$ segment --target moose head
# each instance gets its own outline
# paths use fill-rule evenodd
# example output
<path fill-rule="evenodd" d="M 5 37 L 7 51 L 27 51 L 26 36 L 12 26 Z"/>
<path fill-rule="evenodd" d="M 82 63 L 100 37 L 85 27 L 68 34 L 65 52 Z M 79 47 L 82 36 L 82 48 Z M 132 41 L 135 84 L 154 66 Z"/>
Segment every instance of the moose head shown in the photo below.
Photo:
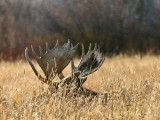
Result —
<path fill-rule="evenodd" d="M 86 89 L 82 87 L 83 83 L 87 80 L 87 76 L 90 74 L 91 74 L 99 69 L 103 63 L 105 59 L 100 51 L 100 46 L 96 44 L 95 45 L 93 51 L 91 44 L 90 44 L 88 52 L 85 54 L 84 46 L 82 43 L 82 54 L 80 62 L 78 66 L 76 67 L 75 67 L 73 59 L 76 53 L 76 51 L 79 45 L 79 43 L 74 46 L 73 45 L 69 40 L 67 44 L 66 42 L 63 46 L 59 45 L 59 41 L 57 39 L 57 42 L 54 48 L 50 49 L 48 45 L 48 43 L 46 43 L 46 52 L 44 53 L 43 54 L 41 46 L 39 46 L 40 56 L 37 56 L 34 49 L 32 45 L 31 46 L 32 52 L 38 64 L 41 68 L 45 75 L 45 78 L 40 75 L 37 71 L 30 59 L 28 55 L 28 48 L 25 49 L 25 55 L 26 59 L 30 65 L 35 74 L 38 78 L 38 79 L 47 84 L 51 87 L 49 88 L 53 88 L 57 89 L 66 85 L 70 85 L 74 83 L 74 86 L 76 86 L 76 90 L 81 89 L 82 93 L 84 93 L 88 96 L 93 95 L 93 96 L 97 95 L 97 93 L 93 91 Z M 66 77 L 64 77 L 63 72 L 62 74 L 63 69 L 71 62 L 71 73 Z M 53 79 L 57 76 L 59 77 L 61 81 L 59 82 L 53 82 Z M 51 91 L 52 93 L 52 89 L 50 89 Z"/>

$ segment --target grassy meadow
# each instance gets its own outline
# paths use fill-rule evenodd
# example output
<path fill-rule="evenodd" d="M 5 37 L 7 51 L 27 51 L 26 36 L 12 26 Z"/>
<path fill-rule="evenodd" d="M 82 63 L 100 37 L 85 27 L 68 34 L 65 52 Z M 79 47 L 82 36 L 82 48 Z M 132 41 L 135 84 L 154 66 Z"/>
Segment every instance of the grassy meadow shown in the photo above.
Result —
<path fill-rule="evenodd" d="M 47 90 L 48 86 L 39 81 L 26 61 L 21 60 L 13 63 L 4 61 L 0 62 L 0 120 L 55 120 L 120 120 L 125 119 L 134 120 L 143 120 L 160 120 L 160 56 L 152 56 L 148 55 L 141 58 L 139 56 L 135 56 L 129 57 L 120 55 L 115 57 L 109 58 L 106 57 L 105 61 L 101 68 L 96 72 L 89 76 L 88 75 L 88 80 L 84 83 L 84 87 L 95 91 L 104 93 L 108 93 L 108 100 L 107 105 L 102 105 L 101 98 L 95 99 L 90 103 L 88 98 L 84 98 L 83 96 L 75 98 L 69 98 L 61 97 L 61 92 L 56 93 L 51 95 Z M 70 63 L 63 73 L 67 76 L 70 72 Z M 34 62 L 38 71 L 42 73 L 38 65 Z M 78 64 L 78 58 L 74 61 Z M 60 79 L 55 78 L 56 81 Z"/>

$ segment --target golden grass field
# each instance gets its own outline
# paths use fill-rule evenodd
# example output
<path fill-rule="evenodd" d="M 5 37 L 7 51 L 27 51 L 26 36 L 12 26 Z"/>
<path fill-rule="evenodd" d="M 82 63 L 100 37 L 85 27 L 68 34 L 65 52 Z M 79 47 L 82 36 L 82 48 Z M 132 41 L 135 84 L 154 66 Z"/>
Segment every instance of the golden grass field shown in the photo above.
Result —
<path fill-rule="evenodd" d="M 0 62 L 0 120 L 39 120 L 106 120 L 110 119 L 115 120 L 123 119 L 136 120 L 134 119 L 141 120 L 160 120 L 160 56 L 146 56 L 141 59 L 139 56 L 135 56 L 129 57 L 120 55 L 115 57 L 110 58 L 106 58 L 104 63 L 100 69 L 96 72 L 88 77 L 87 82 L 82 85 L 86 88 L 99 92 L 104 92 L 108 93 L 108 100 L 107 105 L 103 105 L 100 99 L 102 98 L 95 99 L 91 102 L 89 102 L 88 98 L 80 97 L 74 98 L 70 98 L 61 97 L 61 93 L 59 92 L 52 95 L 44 95 L 47 91 L 48 86 L 40 82 L 36 77 L 30 67 L 29 64 L 22 60 L 14 63 L 6 62 L 4 61 Z M 62 72 L 66 75 L 70 73 L 70 65 Z M 36 66 L 39 72 L 41 71 L 37 64 Z M 79 60 L 75 60 L 77 64 Z"/>

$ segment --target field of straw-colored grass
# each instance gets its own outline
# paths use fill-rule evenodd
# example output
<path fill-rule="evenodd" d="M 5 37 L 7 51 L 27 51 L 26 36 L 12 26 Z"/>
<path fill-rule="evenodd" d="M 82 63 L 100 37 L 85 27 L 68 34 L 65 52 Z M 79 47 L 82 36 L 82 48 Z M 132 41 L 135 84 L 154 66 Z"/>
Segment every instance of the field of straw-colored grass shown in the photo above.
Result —
<path fill-rule="evenodd" d="M 102 104 L 100 98 L 94 99 L 90 102 L 88 98 L 80 97 L 76 97 L 68 98 L 62 97 L 61 92 L 50 95 L 47 91 L 48 86 L 42 83 L 36 77 L 30 67 L 29 64 L 24 61 L 18 61 L 14 63 L 6 62 L 4 61 L 0 62 L 0 120 L 16 120 L 20 119 L 31 120 L 72 120 L 100 120 L 115 119 L 113 120 L 122 119 L 127 120 L 125 119 L 133 120 L 137 119 L 152 120 L 160 120 L 160 57 L 156 56 L 146 56 L 141 59 L 139 56 L 128 57 L 124 56 L 116 56 L 118 57 L 106 58 L 104 63 L 100 69 L 96 72 L 88 77 L 88 81 L 84 83 L 83 87 L 99 92 L 104 92 L 108 93 L 108 101 L 106 106 Z M 62 72 L 66 75 L 70 73 L 70 65 Z M 40 73 L 41 71 L 37 64 L 35 65 Z M 75 60 L 77 64 L 79 60 Z"/>

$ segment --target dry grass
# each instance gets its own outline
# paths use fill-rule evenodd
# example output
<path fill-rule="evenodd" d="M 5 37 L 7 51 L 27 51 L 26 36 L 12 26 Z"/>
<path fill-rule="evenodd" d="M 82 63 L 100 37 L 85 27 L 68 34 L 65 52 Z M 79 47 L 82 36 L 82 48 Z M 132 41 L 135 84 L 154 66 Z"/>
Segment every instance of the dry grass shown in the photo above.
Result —
<path fill-rule="evenodd" d="M 83 119 L 103 120 L 112 119 L 139 119 L 160 120 L 160 57 L 150 56 L 146 56 L 142 59 L 137 56 L 132 57 L 118 56 L 119 57 L 106 58 L 105 62 L 99 71 L 89 76 L 88 81 L 84 85 L 84 87 L 97 91 L 102 92 L 106 92 L 109 94 L 108 101 L 107 105 L 105 107 L 100 101 L 100 99 L 95 99 L 91 102 L 88 101 L 88 98 L 81 97 L 77 98 L 70 98 L 60 97 L 62 93 L 53 94 L 52 96 L 48 94 L 48 97 L 42 94 L 47 91 L 48 86 L 41 83 L 36 77 L 32 71 L 28 63 L 21 61 L 15 63 L 3 62 L 0 63 L 0 120 L 15 119 L 38 120 L 61 120 L 65 119 L 69 120 L 74 119 L 74 120 Z M 70 71 L 68 66 L 63 73 L 67 75 Z M 37 97 L 40 93 L 42 96 Z M 32 97 L 36 97 L 35 99 Z"/>

